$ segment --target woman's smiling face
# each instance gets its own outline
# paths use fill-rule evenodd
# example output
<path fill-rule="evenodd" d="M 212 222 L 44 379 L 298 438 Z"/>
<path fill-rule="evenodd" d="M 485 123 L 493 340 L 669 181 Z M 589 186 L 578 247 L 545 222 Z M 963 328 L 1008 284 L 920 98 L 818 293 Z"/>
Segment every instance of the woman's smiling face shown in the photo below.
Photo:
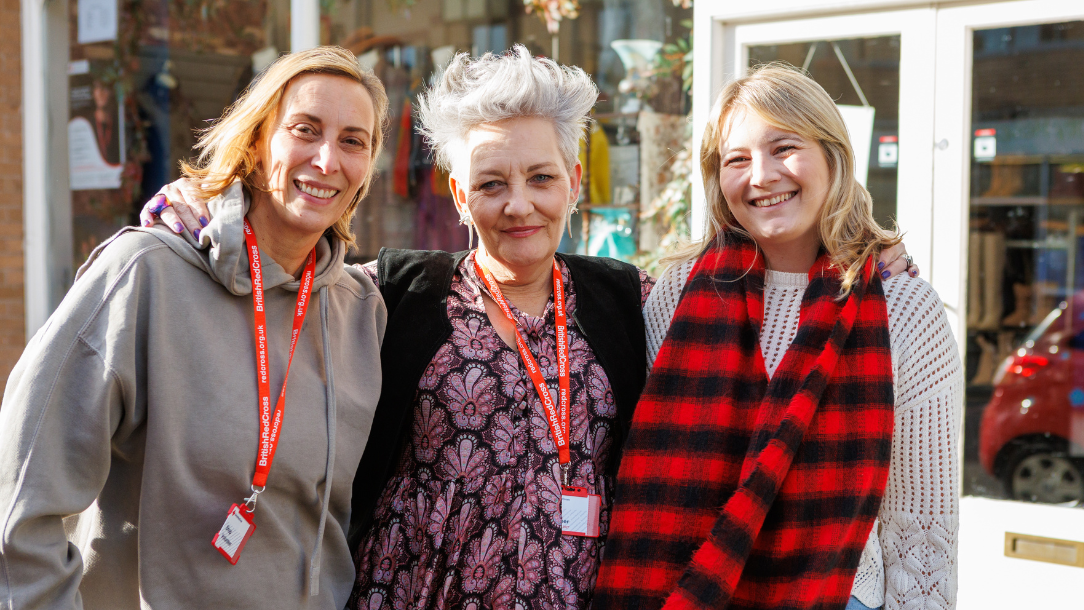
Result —
<path fill-rule="evenodd" d="M 372 99 L 361 84 L 345 77 L 328 75 L 304 75 L 294 79 L 285 90 L 276 115 L 267 126 L 267 131 L 258 146 L 259 163 L 269 192 L 254 194 L 254 205 L 270 205 L 264 212 L 276 220 L 276 228 L 284 237 L 319 234 L 331 226 L 343 215 L 363 184 L 372 160 L 371 138 L 375 125 L 375 111 Z"/>
<path fill-rule="evenodd" d="M 757 113 L 738 108 L 730 113 L 719 149 L 721 159 L 718 176 L 722 193 L 737 222 L 748 231 L 763 250 L 771 268 L 782 271 L 806 271 L 813 263 L 820 246 L 819 221 L 829 191 L 831 176 L 825 153 L 819 143 L 770 124 Z"/>
<path fill-rule="evenodd" d="M 569 172 L 559 148 L 556 130 L 549 120 L 533 117 L 522 117 L 481 125 L 471 130 L 466 143 L 467 166 L 460 176 L 452 176 L 452 186 L 458 210 L 469 213 L 479 235 L 481 244 L 488 255 L 512 271 L 529 269 L 551 260 L 559 244 L 569 208 L 578 195 L 581 168 L 578 164 Z"/>

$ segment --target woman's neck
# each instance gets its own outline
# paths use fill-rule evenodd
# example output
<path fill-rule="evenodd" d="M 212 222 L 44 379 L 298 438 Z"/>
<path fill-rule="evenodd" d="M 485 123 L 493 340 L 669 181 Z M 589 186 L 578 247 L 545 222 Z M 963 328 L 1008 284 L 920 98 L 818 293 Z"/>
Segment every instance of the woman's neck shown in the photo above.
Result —
<path fill-rule="evenodd" d="M 776 271 L 790 273 L 808 273 L 816 261 L 820 246 L 819 243 L 811 247 L 807 244 L 774 246 L 760 246 L 765 258 L 766 268 Z"/>
<path fill-rule="evenodd" d="M 490 273 L 496 281 L 504 297 L 521 311 L 534 316 L 541 316 L 552 293 L 552 277 L 553 261 L 552 257 L 528 267 L 512 267 L 497 260 L 488 254 L 483 247 L 479 247 L 476 256 L 479 261 Z"/>
<path fill-rule="evenodd" d="M 272 203 L 268 202 L 258 206 L 255 201 L 246 216 L 257 237 L 259 246 L 262 251 L 296 279 L 300 278 L 307 257 L 319 241 L 322 233 L 311 234 L 292 231 L 273 215 Z"/>

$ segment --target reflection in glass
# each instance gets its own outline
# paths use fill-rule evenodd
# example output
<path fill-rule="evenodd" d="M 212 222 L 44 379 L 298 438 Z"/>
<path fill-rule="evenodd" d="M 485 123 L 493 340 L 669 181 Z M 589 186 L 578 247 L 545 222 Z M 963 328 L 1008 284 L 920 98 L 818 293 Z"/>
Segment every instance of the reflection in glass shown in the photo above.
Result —
<path fill-rule="evenodd" d="M 179 177 L 179 160 L 191 158 L 197 131 L 216 119 L 248 84 L 252 76 L 289 47 L 289 0 L 233 0 L 225 3 L 209 1 L 128 0 L 116 3 L 116 14 L 106 21 L 116 27 L 87 28 L 98 21 L 84 18 L 101 3 L 73 0 L 70 5 L 69 106 L 68 151 L 72 208 L 73 267 L 78 268 L 94 248 L 120 228 L 137 222 L 137 214 L 146 199 L 163 185 Z"/>
<path fill-rule="evenodd" d="M 1084 94 L 1084 73 L 1067 67 L 1084 62 L 1084 22 L 1073 22 L 975 31 L 974 40 L 967 334 L 968 377 L 965 440 L 964 492 L 982 496 L 1078 506 L 1084 505 L 1084 259 Z"/>
<path fill-rule="evenodd" d="M 525 13 L 523 2 L 502 0 L 333 0 L 321 3 L 322 42 L 348 47 L 383 80 L 391 101 L 391 126 L 370 195 L 360 205 L 355 226 L 359 247 L 352 260 L 365 261 L 375 258 L 381 246 L 459 251 L 467 246 L 467 232 L 461 227 L 447 185 L 448 176 L 436 167 L 423 140 L 414 135 L 411 107 L 418 95 L 455 53 L 500 52 L 519 42 L 535 55 L 552 57 L 561 63 L 579 66 L 593 77 L 601 93 L 595 117 L 599 123 L 580 150 L 584 173 L 580 214 L 573 216 L 573 236 L 562 243 L 561 250 L 611 254 L 628 259 L 636 249 L 637 211 L 664 189 L 667 175 L 662 167 L 685 143 L 683 124 L 690 105 L 681 87 L 681 71 L 671 78 L 656 74 L 643 78 L 639 90 L 621 92 L 620 83 L 628 74 L 611 42 L 622 39 L 639 39 L 657 48 L 689 36 L 692 10 L 675 7 L 670 0 L 581 0 L 578 18 L 562 21 L 557 36 L 552 36 L 537 15 Z M 655 167 L 657 175 L 641 177 L 643 166 Z M 661 143 L 655 132 L 673 136 Z"/>

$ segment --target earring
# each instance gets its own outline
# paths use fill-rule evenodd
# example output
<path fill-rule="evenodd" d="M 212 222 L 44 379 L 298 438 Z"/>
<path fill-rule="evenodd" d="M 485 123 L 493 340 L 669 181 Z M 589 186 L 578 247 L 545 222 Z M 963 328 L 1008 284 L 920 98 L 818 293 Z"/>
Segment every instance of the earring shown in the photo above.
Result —
<path fill-rule="evenodd" d="M 571 239 L 573 238 L 572 234 L 571 219 L 572 215 L 579 212 L 578 205 L 578 200 L 573 200 L 566 216 L 567 220 L 567 226 L 569 238 Z"/>
<path fill-rule="evenodd" d="M 465 225 L 468 230 L 468 248 L 473 250 L 474 232 L 474 226 L 471 218 L 468 212 L 460 211 L 460 225 Z"/>

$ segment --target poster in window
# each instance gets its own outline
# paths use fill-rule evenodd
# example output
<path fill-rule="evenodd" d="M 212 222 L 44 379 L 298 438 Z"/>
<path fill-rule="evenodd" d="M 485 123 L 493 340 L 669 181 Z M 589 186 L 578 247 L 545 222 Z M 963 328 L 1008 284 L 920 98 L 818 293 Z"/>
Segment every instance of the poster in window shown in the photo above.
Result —
<path fill-rule="evenodd" d="M 107 72 L 92 61 L 82 60 L 71 63 L 69 71 L 70 88 L 68 136 L 69 140 L 70 189 L 77 190 L 114 189 L 120 187 L 124 161 L 124 124 L 122 111 L 123 105 L 115 85 L 104 80 L 99 75 Z"/>

